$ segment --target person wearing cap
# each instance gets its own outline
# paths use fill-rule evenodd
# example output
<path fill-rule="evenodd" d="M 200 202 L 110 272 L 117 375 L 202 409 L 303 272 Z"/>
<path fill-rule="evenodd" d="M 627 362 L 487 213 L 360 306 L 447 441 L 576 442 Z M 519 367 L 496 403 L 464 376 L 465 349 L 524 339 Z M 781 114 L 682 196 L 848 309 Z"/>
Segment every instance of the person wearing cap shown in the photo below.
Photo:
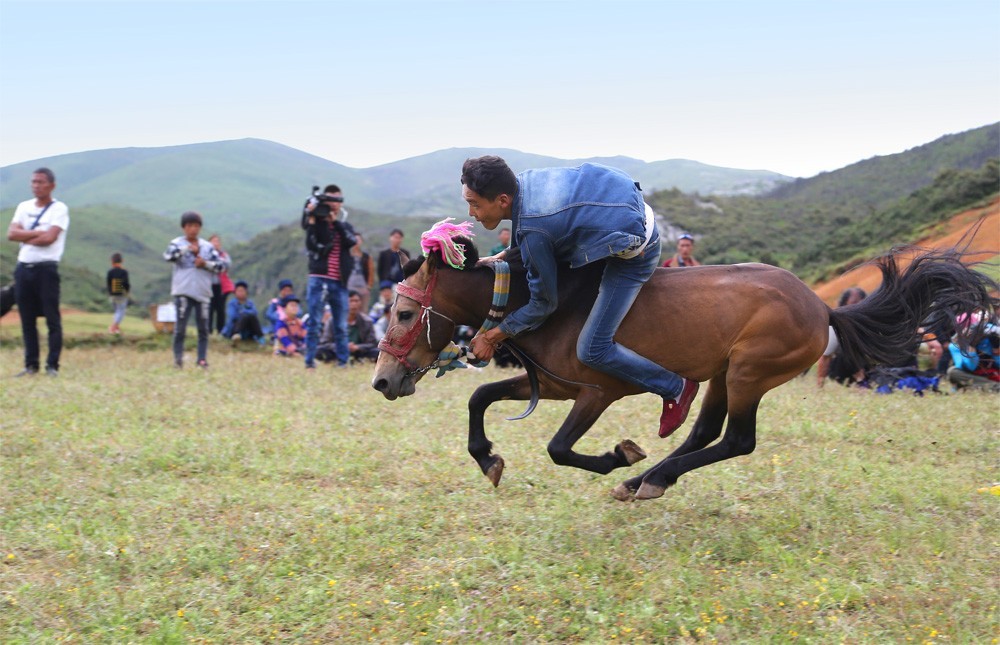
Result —
<path fill-rule="evenodd" d="M 338 363 L 342 366 L 346 366 L 350 358 L 348 347 L 346 318 L 348 306 L 347 283 L 353 269 L 354 259 L 349 250 L 357 243 L 353 227 L 345 221 L 346 214 L 341 211 L 343 196 L 337 185 L 328 185 L 324 190 L 327 199 L 323 201 L 309 201 L 305 209 L 304 224 L 306 231 L 306 248 L 308 255 L 308 277 L 306 297 L 308 316 L 306 320 L 307 335 L 304 356 L 306 369 L 314 369 L 324 305 L 330 304 L 334 323 Z"/>
<path fill-rule="evenodd" d="M 694 239 L 692 235 L 685 233 L 677 239 L 677 251 L 675 255 L 665 260 L 661 266 L 666 267 L 692 267 L 701 266 L 701 263 L 696 260 L 692 255 L 694 243 Z"/>
<path fill-rule="evenodd" d="M 282 298 L 280 305 L 284 312 L 284 317 L 277 323 L 275 335 L 275 349 L 274 354 L 278 356 L 293 357 L 299 356 L 305 348 L 307 333 L 299 317 L 300 301 L 296 295 L 292 294 Z"/>
<path fill-rule="evenodd" d="M 228 265 L 211 243 L 199 237 L 203 223 L 201 215 L 190 210 L 181 216 L 181 227 L 185 234 L 171 241 L 163 255 L 163 259 L 173 264 L 171 292 L 176 310 L 176 321 L 174 329 L 173 344 L 175 367 L 183 367 L 184 342 L 187 323 L 193 309 L 198 332 L 197 353 L 197 366 L 207 368 L 207 353 L 209 329 L 209 309 L 212 292 L 212 276 L 226 269 Z"/>
<path fill-rule="evenodd" d="M 278 284 L 278 293 L 277 297 L 271 299 L 266 309 L 264 314 L 267 325 L 264 331 L 269 334 L 273 335 L 278 321 L 284 317 L 284 310 L 281 306 L 281 300 L 285 297 L 294 293 L 294 289 L 292 281 L 288 279 L 281 279 Z M 301 318 L 301 310 L 299 315 Z"/>
<path fill-rule="evenodd" d="M 394 289 L 395 283 L 388 280 L 384 280 L 379 283 L 379 299 L 373 304 L 368 313 L 370 319 L 376 322 L 385 314 L 390 310 L 393 302 Z"/>
<path fill-rule="evenodd" d="M 698 383 L 682 377 L 614 341 L 614 336 L 643 286 L 659 265 L 660 239 L 652 210 L 644 203 L 640 187 L 625 171 L 589 162 L 574 168 L 551 168 L 528 170 L 516 176 L 503 159 L 494 155 L 465 160 L 461 175 L 463 198 L 469 206 L 469 214 L 488 230 L 495 230 L 505 219 L 511 222 L 515 242 L 527 272 L 529 303 L 512 311 L 498 326 L 474 336 L 469 346 L 476 359 L 489 361 L 502 341 L 536 329 L 558 308 L 558 265 L 563 264 L 575 268 L 598 261 L 605 263 L 597 296 L 576 343 L 576 354 L 583 364 L 659 395 L 663 402 L 659 436 L 667 436 L 684 422 L 698 389 Z M 486 259 L 486 263 L 505 258 L 509 250 Z"/>
<path fill-rule="evenodd" d="M 264 343 L 264 336 L 258 315 L 258 311 L 253 301 L 248 298 L 248 285 L 244 280 L 239 280 L 234 283 L 234 299 L 226 304 L 226 322 L 221 332 L 222 337 L 234 339 L 234 343 L 239 340 L 252 340 L 260 343 Z"/>

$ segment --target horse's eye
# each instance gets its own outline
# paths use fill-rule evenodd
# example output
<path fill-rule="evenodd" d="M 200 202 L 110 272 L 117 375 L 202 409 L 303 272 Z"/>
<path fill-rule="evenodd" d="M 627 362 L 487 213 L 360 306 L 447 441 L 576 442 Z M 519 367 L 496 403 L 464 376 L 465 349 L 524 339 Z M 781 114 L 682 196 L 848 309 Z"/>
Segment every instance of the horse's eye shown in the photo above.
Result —
<path fill-rule="evenodd" d="M 399 321 L 404 322 L 410 320 L 413 316 L 413 312 L 409 311 L 400 311 L 398 314 Z"/>

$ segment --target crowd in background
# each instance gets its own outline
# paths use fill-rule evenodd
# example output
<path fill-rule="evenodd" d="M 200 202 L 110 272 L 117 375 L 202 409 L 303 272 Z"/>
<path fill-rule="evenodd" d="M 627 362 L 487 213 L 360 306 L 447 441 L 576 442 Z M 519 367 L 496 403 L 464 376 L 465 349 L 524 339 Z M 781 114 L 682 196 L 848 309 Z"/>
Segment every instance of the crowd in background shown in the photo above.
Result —
<path fill-rule="evenodd" d="M 398 227 L 390 232 L 387 245 L 375 258 L 364 249 L 364 237 L 346 222 L 342 191 L 330 184 L 304 205 L 301 218 L 309 260 L 304 302 L 296 294 L 294 282 L 286 277 L 278 281 L 276 293 L 262 312 L 249 296 L 246 280 L 231 280 L 232 262 L 217 233 L 206 241 L 199 236 L 204 222 L 198 213 L 188 211 L 181 216 L 182 235 L 171 241 L 162 257 L 173 265 L 171 284 L 174 363 L 182 368 L 186 328 L 193 314 L 197 330 L 197 366 L 207 367 L 208 336 L 214 332 L 236 344 L 244 342 L 266 347 L 277 357 L 301 357 L 310 370 L 317 360 L 341 366 L 377 359 L 379 342 L 386 333 L 396 284 L 403 279 L 402 267 L 412 256 L 402 245 L 404 234 Z M 33 199 L 20 203 L 8 230 L 8 239 L 21 242 L 14 287 L 3 290 L 3 314 L 18 302 L 25 346 L 25 369 L 19 376 L 39 373 L 37 317 L 45 317 L 50 334 L 45 373 L 57 376 L 62 342 L 58 270 L 69 222 L 69 209 L 52 196 L 56 178 L 50 169 L 40 168 L 32 174 Z M 1000 328 L 995 320 L 984 320 L 974 315 L 928 320 L 920 331 L 930 367 L 919 371 L 916 353 L 903 365 L 874 368 L 855 364 L 838 352 L 837 339 L 831 327 L 830 342 L 816 370 L 819 387 L 828 380 L 878 388 L 887 379 L 946 376 L 954 386 L 1000 391 Z M 105 284 L 114 311 L 109 333 L 119 334 L 132 289 L 122 254 L 113 253 Z M 677 251 L 661 264 L 666 267 L 700 267 L 693 255 L 695 238 L 686 232 L 677 238 Z M 837 306 L 857 306 L 867 296 L 862 289 L 846 289 Z M 502 226 L 490 255 L 502 253 L 511 243 L 511 229 Z M 965 332 L 973 328 L 982 331 L 971 344 Z M 501 365 L 515 363 L 500 356 L 496 357 Z M 376 283 L 378 296 L 371 302 Z"/>
<path fill-rule="evenodd" d="M 173 264 L 171 291 L 173 301 L 174 365 L 183 367 L 185 330 L 193 311 L 197 329 L 197 365 L 207 367 L 208 336 L 214 332 L 238 345 L 244 341 L 269 348 L 275 356 L 303 359 L 307 368 L 313 369 L 317 360 L 341 365 L 377 359 L 379 339 L 385 334 L 395 283 L 403 279 L 402 266 L 411 256 L 401 244 L 405 234 L 399 229 L 391 230 L 387 248 L 378 253 L 378 265 L 363 247 L 364 237 L 346 223 L 342 192 L 332 184 L 304 205 L 302 219 L 309 261 L 304 300 L 296 294 L 294 281 L 285 277 L 278 281 L 277 292 L 262 313 L 249 295 L 247 281 L 231 279 L 232 263 L 219 235 L 212 235 L 207 242 L 198 237 L 203 223 L 199 213 L 187 212 L 180 218 L 183 235 L 171 241 L 163 258 Z M 121 254 L 114 254 L 108 276 L 108 291 L 115 305 L 115 319 L 109 331 L 120 334 L 121 303 L 128 300 L 128 275 Z M 377 276 L 379 292 L 376 303 L 369 306 Z"/>

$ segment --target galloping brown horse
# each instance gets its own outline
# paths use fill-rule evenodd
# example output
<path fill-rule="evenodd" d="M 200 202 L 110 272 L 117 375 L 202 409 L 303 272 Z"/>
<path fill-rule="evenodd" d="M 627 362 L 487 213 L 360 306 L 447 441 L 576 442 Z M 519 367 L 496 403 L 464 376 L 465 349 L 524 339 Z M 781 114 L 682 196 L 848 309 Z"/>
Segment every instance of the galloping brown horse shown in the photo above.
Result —
<path fill-rule="evenodd" d="M 912 353 L 920 341 L 915 331 L 929 313 L 994 312 L 997 302 L 990 294 L 997 284 L 964 265 L 959 250 L 922 252 L 904 271 L 898 267 L 896 250 L 878 260 L 884 278 L 881 288 L 857 305 L 831 310 L 803 283 L 787 270 L 760 264 L 661 269 L 645 285 L 617 333 L 615 340 L 686 378 L 709 383 L 690 436 L 671 454 L 647 471 L 618 485 L 611 494 L 620 500 L 657 498 L 685 472 L 725 459 L 750 453 L 755 449 L 756 411 L 763 395 L 814 365 L 827 345 L 829 325 L 837 331 L 843 353 L 865 364 L 893 364 Z M 576 341 L 597 293 L 603 262 L 559 272 L 559 309 L 538 329 L 506 342 L 524 357 L 527 373 L 478 387 L 469 400 L 469 451 L 494 486 L 498 486 L 505 464 L 484 433 L 484 411 L 497 400 L 575 399 L 575 405 L 547 447 L 553 462 L 603 474 L 633 464 L 647 455 L 627 438 L 604 455 L 581 455 L 572 448 L 611 404 L 624 396 L 640 393 L 640 389 L 583 365 L 576 357 Z M 448 267 L 437 253 L 410 262 L 391 314 L 390 326 L 376 368 L 372 386 L 390 400 L 414 394 L 417 381 L 436 363 L 458 324 L 479 328 L 491 306 L 493 271 L 476 266 L 475 248 L 470 240 L 457 238 L 468 254 L 462 271 Z M 511 278 L 509 311 L 527 303 L 527 281 L 515 271 Z M 727 415 L 729 420 L 722 440 L 710 446 L 720 435 Z"/>

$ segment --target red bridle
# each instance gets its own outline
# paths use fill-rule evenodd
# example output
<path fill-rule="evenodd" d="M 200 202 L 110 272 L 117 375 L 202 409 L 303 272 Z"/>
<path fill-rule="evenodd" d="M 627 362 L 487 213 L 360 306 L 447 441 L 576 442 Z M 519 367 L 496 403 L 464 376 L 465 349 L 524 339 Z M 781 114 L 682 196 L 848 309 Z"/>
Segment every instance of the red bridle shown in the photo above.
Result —
<path fill-rule="evenodd" d="M 401 282 L 396 285 L 397 298 L 402 296 L 417 302 L 420 306 L 422 311 L 417 322 L 411 327 L 395 342 L 389 340 L 396 325 L 386 331 L 385 335 L 378 345 L 379 349 L 395 357 L 408 371 L 407 376 L 428 371 L 436 365 L 436 360 L 426 367 L 417 367 L 408 360 L 407 356 L 413 349 L 419 336 L 427 325 L 428 345 L 430 345 L 430 333 L 429 314 L 434 313 L 455 324 L 451 319 L 438 312 L 434 311 L 430 305 L 434 288 L 439 274 L 434 270 L 425 289 L 421 290 Z"/>

